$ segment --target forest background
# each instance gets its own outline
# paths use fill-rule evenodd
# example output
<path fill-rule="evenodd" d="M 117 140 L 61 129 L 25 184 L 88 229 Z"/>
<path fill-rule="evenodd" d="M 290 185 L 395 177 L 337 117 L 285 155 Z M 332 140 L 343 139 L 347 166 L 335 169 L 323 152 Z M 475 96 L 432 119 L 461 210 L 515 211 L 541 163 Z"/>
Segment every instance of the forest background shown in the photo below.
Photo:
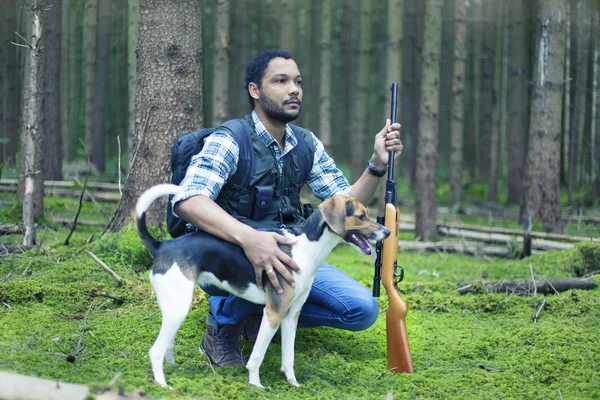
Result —
<path fill-rule="evenodd" d="M 407 322 L 417 373 L 410 377 L 385 374 L 385 347 L 375 338 L 385 334 L 383 316 L 370 331 L 352 334 L 322 329 L 299 334 L 298 364 L 309 386 L 298 392 L 274 383 L 273 397 L 374 397 L 410 398 L 423 397 L 594 398 L 599 391 L 596 361 L 600 355 L 598 315 L 599 289 L 545 294 L 541 324 L 532 325 L 529 315 L 541 310 L 539 293 L 517 298 L 478 287 L 472 297 L 456 294 L 456 284 L 474 280 L 589 277 L 599 272 L 598 217 L 600 146 L 598 138 L 598 71 L 600 4 L 593 0 L 388 0 L 179 0 L 56 0 L 38 1 L 4 0 L 0 2 L 0 197 L 2 221 L 26 226 L 22 242 L 35 248 L 21 256 L 13 245 L 24 230 L 3 233 L 0 281 L 2 369 L 49 378 L 88 383 L 106 382 L 119 373 L 127 390 L 145 386 L 152 396 L 176 397 L 180 394 L 150 386 L 146 353 L 161 322 L 144 271 L 152 263 L 129 223 L 135 200 L 148 186 L 170 180 L 169 149 L 179 134 L 246 114 L 250 108 L 243 87 L 244 67 L 254 54 L 271 47 L 292 52 L 304 77 L 303 113 L 297 123 L 314 131 L 351 182 L 364 170 L 374 136 L 389 116 L 390 83 L 400 82 L 399 116 L 404 148 L 397 165 L 403 223 L 414 223 L 401 238 L 439 241 L 460 221 L 513 229 L 501 261 L 481 245 L 457 251 L 467 255 L 449 256 L 451 244 L 438 244 L 433 255 L 409 252 L 413 242 L 400 254 L 408 279 L 400 288 L 411 308 Z M 166 372 L 184 396 L 263 397 L 262 392 L 248 392 L 243 371 L 210 374 L 206 362 L 197 367 L 193 349 L 206 304 L 200 295 L 194 302 L 195 321 L 182 327 L 180 365 Z M 554 248 L 570 248 L 518 261 L 523 229 L 578 235 L 576 241 L 588 241 L 575 247 L 561 236 Z M 369 287 L 372 269 L 342 246 L 333 253 L 332 262 Z M 84 251 L 94 252 L 125 278 L 119 287 Z M 62 184 L 77 189 L 70 200 L 58 189 Z M 276 367 L 266 370 L 269 383 L 280 378 Z M 162 205 L 153 210 L 153 221 L 164 221 Z M 277 366 L 276 353 L 265 362 Z M 109 186 L 117 196 L 102 193 Z M 569 327 L 557 335 L 556 326 Z"/>

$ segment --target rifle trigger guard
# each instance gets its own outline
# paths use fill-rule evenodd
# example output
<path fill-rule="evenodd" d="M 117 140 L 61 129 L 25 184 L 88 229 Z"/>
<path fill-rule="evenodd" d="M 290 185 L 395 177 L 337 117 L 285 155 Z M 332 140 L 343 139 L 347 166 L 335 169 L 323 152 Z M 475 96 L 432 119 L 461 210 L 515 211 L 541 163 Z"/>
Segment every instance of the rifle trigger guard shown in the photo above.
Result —
<path fill-rule="evenodd" d="M 395 262 L 394 265 L 394 275 L 397 279 L 396 280 L 396 284 L 404 279 L 404 269 L 400 266 L 397 265 L 397 262 Z M 399 269 L 399 273 L 398 271 Z"/>

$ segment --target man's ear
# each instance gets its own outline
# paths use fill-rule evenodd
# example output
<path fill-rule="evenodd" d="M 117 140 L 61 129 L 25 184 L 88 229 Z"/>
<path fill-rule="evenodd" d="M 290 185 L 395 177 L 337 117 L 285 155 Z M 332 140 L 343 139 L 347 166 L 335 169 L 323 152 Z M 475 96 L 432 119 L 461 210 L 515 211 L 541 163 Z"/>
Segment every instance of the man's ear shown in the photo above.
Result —
<path fill-rule="evenodd" d="M 341 236 L 345 232 L 346 211 L 345 213 L 346 205 L 345 197 L 334 197 L 329 199 L 328 199 L 319 205 L 324 220 L 332 231 Z"/>
<path fill-rule="evenodd" d="M 257 84 L 253 82 L 250 82 L 248 85 L 248 90 L 250 95 L 253 99 L 258 100 L 260 96 L 260 90 Z"/>

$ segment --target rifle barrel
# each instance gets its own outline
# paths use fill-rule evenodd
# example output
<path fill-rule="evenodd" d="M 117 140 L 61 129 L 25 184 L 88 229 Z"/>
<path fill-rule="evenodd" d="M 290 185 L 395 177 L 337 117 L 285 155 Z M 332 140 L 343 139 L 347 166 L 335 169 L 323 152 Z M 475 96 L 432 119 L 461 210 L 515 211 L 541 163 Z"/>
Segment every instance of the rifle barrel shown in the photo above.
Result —
<path fill-rule="evenodd" d="M 397 123 L 397 113 L 398 91 L 398 83 L 394 82 L 391 87 L 392 94 L 391 97 L 391 107 L 390 118 L 391 124 Z M 394 153 L 393 151 L 389 153 L 388 174 L 388 179 L 393 180 L 394 176 L 393 177 L 394 167 Z"/>

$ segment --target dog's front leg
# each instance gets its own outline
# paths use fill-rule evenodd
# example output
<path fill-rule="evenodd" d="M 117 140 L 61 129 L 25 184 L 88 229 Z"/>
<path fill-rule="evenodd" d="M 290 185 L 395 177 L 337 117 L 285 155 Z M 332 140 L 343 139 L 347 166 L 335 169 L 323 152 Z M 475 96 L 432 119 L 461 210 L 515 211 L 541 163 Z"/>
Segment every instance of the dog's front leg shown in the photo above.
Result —
<path fill-rule="evenodd" d="M 299 388 L 300 385 L 296 379 L 294 371 L 294 362 L 295 354 L 294 350 L 296 333 L 300 311 L 308 296 L 309 292 L 308 291 L 292 302 L 292 303 L 288 311 L 284 317 L 281 323 L 282 355 L 282 359 L 281 370 L 286 376 L 288 383 Z"/>

